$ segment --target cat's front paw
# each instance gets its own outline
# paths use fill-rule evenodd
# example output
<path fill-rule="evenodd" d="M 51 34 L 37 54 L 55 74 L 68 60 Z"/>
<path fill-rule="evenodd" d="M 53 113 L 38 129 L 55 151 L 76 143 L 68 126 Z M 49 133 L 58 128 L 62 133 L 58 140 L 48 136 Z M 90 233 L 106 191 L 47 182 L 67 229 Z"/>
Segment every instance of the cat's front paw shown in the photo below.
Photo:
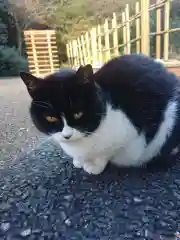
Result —
<path fill-rule="evenodd" d="M 91 161 L 85 162 L 83 167 L 84 171 L 90 174 L 97 175 L 103 172 L 107 164 L 107 161 L 103 160 L 99 160 L 99 159 L 96 161 Z"/>
<path fill-rule="evenodd" d="M 84 161 L 82 159 L 78 158 L 74 158 L 73 160 L 73 164 L 75 168 L 82 168 L 84 163 Z"/>

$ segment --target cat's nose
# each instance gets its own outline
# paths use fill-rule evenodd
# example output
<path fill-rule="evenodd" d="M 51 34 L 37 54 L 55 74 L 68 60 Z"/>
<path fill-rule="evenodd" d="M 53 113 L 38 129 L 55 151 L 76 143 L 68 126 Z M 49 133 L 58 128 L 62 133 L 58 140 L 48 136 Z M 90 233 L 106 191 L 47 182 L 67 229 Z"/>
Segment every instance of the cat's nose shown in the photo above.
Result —
<path fill-rule="evenodd" d="M 72 134 L 68 134 L 70 135 L 63 135 L 64 138 L 68 140 L 69 139 L 71 138 Z"/>
<path fill-rule="evenodd" d="M 63 138 L 67 140 L 71 138 L 73 134 L 73 129 L 70 127 L 66 125 L 67 126 L 64 126 L 62 133 Z"/>

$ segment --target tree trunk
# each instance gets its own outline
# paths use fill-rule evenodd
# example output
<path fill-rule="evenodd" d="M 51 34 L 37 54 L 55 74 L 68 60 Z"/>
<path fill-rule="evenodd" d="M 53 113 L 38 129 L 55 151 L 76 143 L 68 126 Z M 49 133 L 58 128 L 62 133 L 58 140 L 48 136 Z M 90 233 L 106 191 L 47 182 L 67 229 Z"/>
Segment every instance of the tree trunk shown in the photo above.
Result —
<path fill-rule="evenodd" d="M 18 21 L 18 17 L 17 19 L 16 13 L 13 14 L 14 19 L 17 32 L 17 48 L 20 56 L 22 56 L 22 45 L 23 41 L 22 34 L 22 30 L 20 25 Z"/>

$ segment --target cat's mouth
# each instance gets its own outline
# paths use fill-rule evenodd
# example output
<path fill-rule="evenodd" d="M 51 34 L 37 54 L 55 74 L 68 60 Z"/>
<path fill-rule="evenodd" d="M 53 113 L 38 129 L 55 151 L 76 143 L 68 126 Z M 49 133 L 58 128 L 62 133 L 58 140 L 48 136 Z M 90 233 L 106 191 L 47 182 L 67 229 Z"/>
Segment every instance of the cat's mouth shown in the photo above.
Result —
<path fill-rule="evenodd" d="M 86 133 L 85 133 L 80 136 L 76 136 L 72 135 L 71 137 L 67 138 L 63 137 L 61 133 L 62 132 L 57 132 L 52 134 L 51 133 L 52 138 L 53 138 L 61 143 L 72 143 L 80 141 L 84 138 L 87 137 Z"/>

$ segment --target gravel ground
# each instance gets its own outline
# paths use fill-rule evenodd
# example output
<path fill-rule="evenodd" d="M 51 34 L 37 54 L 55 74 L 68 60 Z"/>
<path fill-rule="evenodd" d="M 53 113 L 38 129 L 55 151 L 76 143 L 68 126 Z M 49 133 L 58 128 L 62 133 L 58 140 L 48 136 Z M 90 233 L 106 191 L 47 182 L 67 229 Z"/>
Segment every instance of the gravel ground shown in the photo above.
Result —
<path fill-rule="evenodd" d="M 28 111 L 28 107 L 30 100 L 24 85 L 20 79 L 16 78 L 12 79 L 0 79 L 0 168 L 2 168 L 8 163 L 14 160 L 21 155 L 24 155 L 28 151 L 32 150 L 37 142 L 43 136 L 36 130 L 31 121 L 29 117 Z"/>
<path fill-rule="evenodd" d="M 11 80 L 0 81 L 0 145 L 1 153 L 0 157 L 1 161 L 0 180 L 0 240 L 16 240 L 20 239 L 35 240 L 118 240 L 138 239 L 145 240 L 176 240 L 175 235 L 180 229 L 180 162 L 168 171 L 148 172 L 144 169 L 138 170 L 127 170 L 117 169 L 112 166 L 108 167 L 105 172 L 97 176 L 92 176 L 87 174 L 81 170 L 73 168 L 71 161 L 54 143 L 49 141 L 42 144 L 33 151 L 31 150 L 37 146 L 38 137 L 43 138 L 34 128 L 28 116 L 28 109 L 29 99 L 24 87 L 18 79 Z M 30 153 L 25 155 L 26 150 L 30 150 Z M 177 157 L 178 152 L 174 152 L 174 157 Z"/>
<path fill-rule="evenodd" d="M 143 170 L 118 170 L 111 166 L 102 174 L 97 176 L 92 176 L 85 173 L 81 170 L 73 168 L 69 158 L 64 155 L 53 143 L 47 142 L 30 154 L 21 160 L 17 161 L 1 172 L 0 185 L 0 239 L 15 240 L 19 239 L 38 240 L 78 240 L 82 239 L 95 240 L 120 240 L 128 239 L 156 240 L 164 239 L 175 240 L 175 234 L 180 228 L 180 190 L 179 165 L 175 166 L 167 172 L 158 172 L 154 173 Z"/>

